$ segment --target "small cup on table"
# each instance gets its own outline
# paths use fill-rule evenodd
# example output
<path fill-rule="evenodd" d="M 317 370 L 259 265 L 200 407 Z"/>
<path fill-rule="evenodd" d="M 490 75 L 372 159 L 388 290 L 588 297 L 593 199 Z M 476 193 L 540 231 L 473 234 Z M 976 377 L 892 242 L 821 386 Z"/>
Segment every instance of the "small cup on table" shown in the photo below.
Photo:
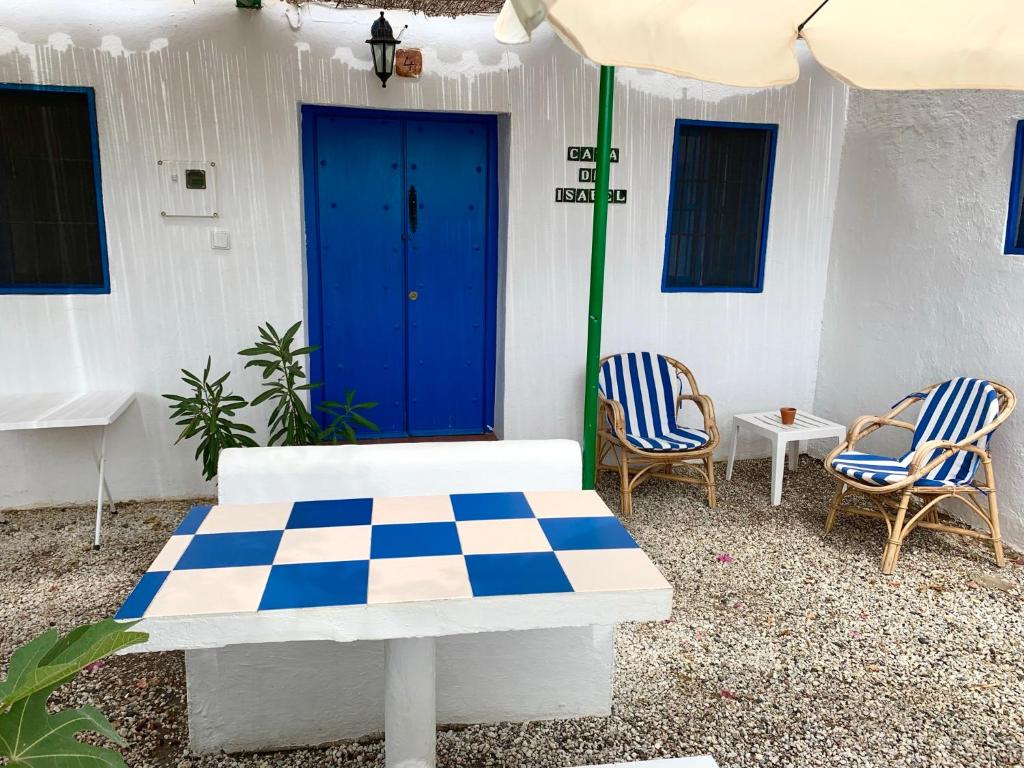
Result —
<path fill-rule="evenodd" d="M 793 425 L 797 414 L 797 409 L 793 407 L 781 407 L 780 412 L 781 423 L 784 425 Z"/>

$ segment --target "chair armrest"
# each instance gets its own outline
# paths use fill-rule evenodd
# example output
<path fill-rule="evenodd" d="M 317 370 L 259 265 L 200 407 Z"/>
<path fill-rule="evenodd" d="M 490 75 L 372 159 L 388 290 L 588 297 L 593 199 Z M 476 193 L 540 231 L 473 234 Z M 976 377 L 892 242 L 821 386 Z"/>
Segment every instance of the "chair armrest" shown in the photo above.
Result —
<path fill-rule="evenodd" d="M 894 418 L 913 405 L 926 397 L 926 393 L 916 392 L 908 395 L 896 403 L 886 416 L 863 416 L 854 421 L 848 430 L 847 437 L 848 447 L 852 448 L 854 442 L 884 426 L 893 426 L 913 432 L 915 428 L 912 424 Z"/>
<path fill-rule="evenodd" d="M 966 441 L 961 443 L 939 440 L 933 440 L 921 444 L 915 451 L 909 466 L 910 476 L 920 476 L 930 471 L 954 454 L 960 451 L 970 452 L 984 458 L 988 455 L 986 451 Z M 941 454 L 924 464 L 928 455 L 937 450 L 942 450 Z"/>
<path fill-rule="evenodd" d="M 884 426 L 892 426 L 908 430 L 912 432 L 914 428 L 912 424 L 887 417 L 866 415 L 855 420 L 848 429 L 845 439 L 837 444 L 827 456 L 825 460 L 825 465 L 830 466 L 835 457 L 842 453 L 853 449 L 858 441 Z"/>
<path fill-rule="evenodd" d="M 715 412 L 713 402 L 710 397 L 704 394 L 680 394 L 677 399 L 677 414 L 683 400 L 688 400 L 694 402 L 701 412 L 704 419 L 704 428 L 716 443 L 719 437 Z"/>
<path fill-rule="evenodd" d="M 918 478 L 943 462 L 957 450 L 957 446 L 947 441 L 934 440 L 922 443 L 915 451 L 908 468 L 909 477 Z M 925 465 L 928 456 L 937 450 L 943 451 L 936 458 Z"/>
<path fill-rule="evenodd" d="M 616 401 L 599 395 L 599 406 L 598 431 L 602 431 L 601 411 L 607 409 L 610 413 L 610 418 L 612 430 L 615 434 L 622 442 L 626 442 L 625 433 L 625 422 L 624 411 L 620 403 Z"/>
<path fill-rule="evenodd" d="M 856 420 L 849 428 L 847 433 L 846 442 L 850 449 L 858 441 L 869 434 L 884 426 L 893 426 L 913 432 L 915 427 L 907 422 L 901 421 L 887 417 L 871 416 L 862 416 Z"/>

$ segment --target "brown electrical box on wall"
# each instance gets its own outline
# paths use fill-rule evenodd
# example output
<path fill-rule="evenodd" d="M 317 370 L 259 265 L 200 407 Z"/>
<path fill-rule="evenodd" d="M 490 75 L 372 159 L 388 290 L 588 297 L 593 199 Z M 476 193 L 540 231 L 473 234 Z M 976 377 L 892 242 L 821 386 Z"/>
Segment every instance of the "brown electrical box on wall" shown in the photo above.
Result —
<path fill-rule="evenodd" d="M 422 72 L 422 55 L 420 50 L 416 49 L 400 49 L 396 51 L 395 62 L 395 73 L 401 77 L 405 77 L 418 78 Z"/>

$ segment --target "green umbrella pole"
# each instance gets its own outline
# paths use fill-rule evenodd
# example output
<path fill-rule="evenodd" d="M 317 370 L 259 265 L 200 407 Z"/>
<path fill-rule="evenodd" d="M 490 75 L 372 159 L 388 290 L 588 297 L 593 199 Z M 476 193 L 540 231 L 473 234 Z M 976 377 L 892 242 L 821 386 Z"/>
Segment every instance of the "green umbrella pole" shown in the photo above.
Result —
<path fill-rule="evenodd" d="M 589 301 L 587 356 L 586 360 L 583 449 L 583 469 L 582 488 L 594 489 L 596 464 L 596 443 L 598 412 L 598 383 L 601 340 L 610 160 L 614 90 L 614 67 L 602 66 L 600 70 L 600 84 L 596 155 L 595 188 Z"/>

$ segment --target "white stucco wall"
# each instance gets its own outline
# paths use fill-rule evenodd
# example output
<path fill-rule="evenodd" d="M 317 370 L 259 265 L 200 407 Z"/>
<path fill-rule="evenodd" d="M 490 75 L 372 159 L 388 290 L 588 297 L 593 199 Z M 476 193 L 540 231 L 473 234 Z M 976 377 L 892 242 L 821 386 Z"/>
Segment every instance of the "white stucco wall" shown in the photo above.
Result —
<path fill-rule="evenodd" d="M 493 18 L 432 19 L 400 13 L 388 14 L 395 29 L 410 24 L 403 40 L 424 50 L 425 74 L 418 82 L 393 78 L 385 91 L 371 74 L 366 36 L 375 12 L 322 9 L 296 33 L 285 23 L 283 2 L 272 0 L 259 12 L 237 11 L 229 0 L 138 0 L 80 5 L 52 0 L 5 0 L 0 20 L 0 81 L 92 85 L 96 90 L 112 292 L 102 296 L 0 296 L 0 392 L 117 387 L 138 391 L 138 401 L 109 433 L 109 484 L 119 498 L 211 493 L 192 458 L 193 445 L 170 446 L 176 434 L 159 394 L 179 389 L 178 368 L 199 367 L 210 353 L 219 371 L 231 367 L 234 389 L 252 397 L 258 383 L 234 353 L 254 337 L 256 324 L 267 319 L 283 326 L 304 316 L 305 290 L 298 105 L 308 103 L 438 110 L 470 110 L 507 114 L 508 175 L 503 181 L 506 241 L 499 313 L 498 429 L 508 438 L 575 437 L 580 433 L 591 213 L 588 207 L 553 203 L 554 187 L 573 183 L 577 165 L 565 162 L 566 146 L 593 143 L 598 73 L 547 32 L 531 45 L 506 50 L 492 40 Z M 764 91 L 723 88 L 646 72 L 618 71 L 614 142 L 623 151 L 611 182 L 629 190 L 629 202 L 610 213 L 604 350 L 644 349 L 659 349 L 687 362 L 716 402 L 721 424 L 734 412 L 789 404 L 808 408 L 813 400 L 832 214 L 846 105 L 846 89 L 806 59 L 800 83 Z M 674 118 L 681 117 L 780 123 L 764 293 L 760 294 L 662 294 L 660 290 Z M 92 434 L 36 433 L 0 434 L 0 507 L 88 499 L 94 494 L 94 474 L 86 453 Z M 157 158 L 213 159 L 219 167 L 219 221 L 161 219 L 155 191 Z M 208 232 L 215 226 L 231 232 L 231 251 L 211 251 Z"/>
<path fill-rule="evenodd" d="M 905 394 L 957 374 L 992 378 L 1024 394 L 1024 324 L 1020 319 L 1024 282 L 1024 259 L 1003 253 L 1016 120 L 1024 117 L 1024 95 L 995 92 L 938 92 L 898 93 L 852 91 L 840 177 L 816 399 L 817 412 L 845 423 L 862 414 L 881 414 Z M 1024 414 L 1017 413 L 992 439 L 1004 538 L 1020 547 L 1024 541 Z M 907 439 L 897 431 L 896 439 L 874 443 L 883 450 L 906 449 Z"/>

